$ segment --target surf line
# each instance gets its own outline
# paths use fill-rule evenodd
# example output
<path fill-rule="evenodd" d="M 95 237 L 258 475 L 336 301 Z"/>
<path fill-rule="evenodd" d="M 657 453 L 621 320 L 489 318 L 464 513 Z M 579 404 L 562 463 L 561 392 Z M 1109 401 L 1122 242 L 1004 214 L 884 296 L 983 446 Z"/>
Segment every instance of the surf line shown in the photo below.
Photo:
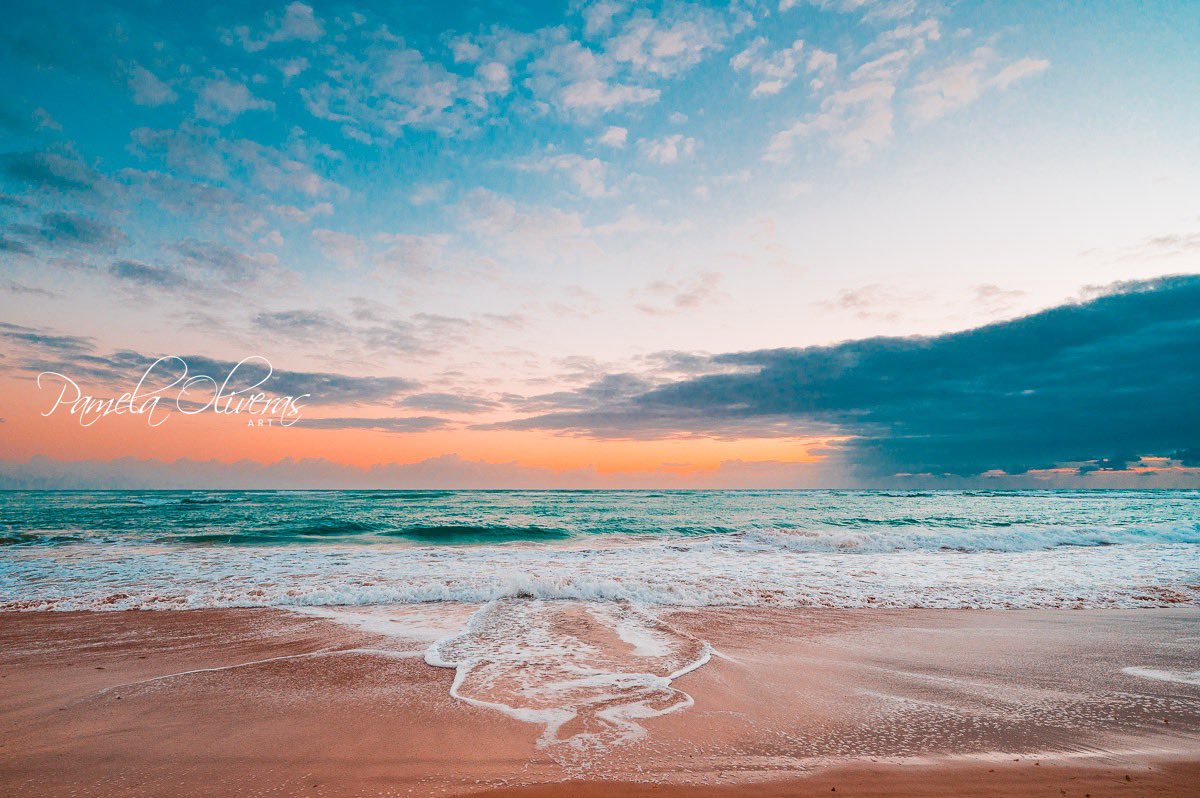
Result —
<path fill-rule="evenodd" d="M 628 602 L 601 605 L 584 601 L 561 601 L 505 597 L 493 600 L 474 613 L 460 632 L 433 643 L 425 652 L 425 660 L 430 666 L 455 669 L 450 696 L 473 706 L 498 711 L 522 721 L 545 726 L 538 747 L 564 743 L 607 746 L 642 738 L 647 732 L 637 721 L 690 708 L 695 700 L 670 682 L 709 663 L 714 652 L 707 642 L 673 628 L 643 608 Z M 613 632 L 629 650 L 607 646 L 602 641 Z M 574 721 L 582 730 L 563 736 L 561 730 Z M 588 636 L 589 617 L 600 637 Z"/>

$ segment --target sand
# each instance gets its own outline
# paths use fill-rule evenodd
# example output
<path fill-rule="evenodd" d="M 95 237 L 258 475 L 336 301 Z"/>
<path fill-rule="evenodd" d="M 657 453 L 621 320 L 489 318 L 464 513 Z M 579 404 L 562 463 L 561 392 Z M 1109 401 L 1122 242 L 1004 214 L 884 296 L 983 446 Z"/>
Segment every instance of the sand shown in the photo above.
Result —
<path fill-rule="evenodd" d="M 273 610 L 204 610 L 185 612 L 13 613 L 0 615 L 0 796 L 343 796 L 473 794 L 537 796 L 915 795 L 1200 796 L 1200 686 L 1187 680 L 1200 666 L 1200 611 L 1190 609 L 1116 611 L 755 610 L 711 609 L 673 612 L 665 618 L 676 630 L 710 642 L 715 652 L 711 662 L 671 683 L 695 705 L 641 722 L 643 738 L 610 747 L 538 746 L 541 727 L 449 697 L 454 671 L 425 664 L 420 645 L 320 618 Z"/>

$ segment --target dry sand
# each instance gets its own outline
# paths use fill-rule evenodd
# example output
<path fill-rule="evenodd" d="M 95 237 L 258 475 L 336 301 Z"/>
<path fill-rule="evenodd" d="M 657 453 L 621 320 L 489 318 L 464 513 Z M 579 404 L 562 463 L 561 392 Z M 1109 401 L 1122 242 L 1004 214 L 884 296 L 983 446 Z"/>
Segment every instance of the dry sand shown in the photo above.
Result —
<path fill-rule="evenodd" d="M 717 653 L 710 663 L 673 683 L 696 701 L 691 708 L 643 721 L 643 739 L 603 750 L 580 750 L 569 744 L 538 747 L 539 727 L 449 697 L 454 671 L 427 666 L 413 645 L 320 619 L 271 610 L 91 613 L 14 613 L 0 615 L 0 796 L 295 796 L 489 794 L 520 796 L 935 795 L 1200 796 L 1200 686 L 1188 681 L 1200 666 L 1200 611 L 1191 609 L 1120 611 L 749 610 L 712 609 L 668 615 L 674 627 L 711 642 Z"/>

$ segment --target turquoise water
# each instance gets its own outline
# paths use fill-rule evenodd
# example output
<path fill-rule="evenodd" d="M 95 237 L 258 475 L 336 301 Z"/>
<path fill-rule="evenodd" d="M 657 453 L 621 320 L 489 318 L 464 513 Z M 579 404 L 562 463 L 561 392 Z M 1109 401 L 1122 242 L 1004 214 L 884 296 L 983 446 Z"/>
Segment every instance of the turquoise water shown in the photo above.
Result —
<path fill-rule="evenodd" d="M 308 491 L 286 492 L 186 491 L 0 492 L 0 607 L 15 609 L 173 608 L 485 601 L 513 595 L 691 605 L 752 604 L 847 606 L 1155 606 L 1200 600 L 1200 491 L 931 492 L 813 491 Z"/>
<path fill-rule="evenodd" d="M 284 492 L 192 491 L 103 491 L 99 492 L 0 492 L 0 540 L 9 545 L 61 545 L 66 543 L 319 546 L 323 544 L 426 545 L 433 546 L 581 542 L 600 536 L 669 537 L 779 535 L 793 548 L 877 551 L 912 548 L 1019 551 L 1062 545 L 1101 545 L 1144 542 L 1200 543 L 1200 491 L 1047 492 L 703 491 L 306 491 Z"/>

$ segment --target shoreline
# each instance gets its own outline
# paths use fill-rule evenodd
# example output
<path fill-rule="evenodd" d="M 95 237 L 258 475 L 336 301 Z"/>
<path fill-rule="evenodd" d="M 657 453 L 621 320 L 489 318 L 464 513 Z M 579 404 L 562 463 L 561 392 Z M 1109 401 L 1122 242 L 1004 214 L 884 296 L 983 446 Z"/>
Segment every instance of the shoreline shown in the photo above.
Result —
<path fill-rule="evenodd" d="M 642 732 L 616 742 L 596 734 L 596 717 L 581 715 L 566 725 L 563 742 L 538 746 L 542 726 L 450 697 L 457 671 L 425 664 L 424 649 L 470 613 L 467 606 L 449 626 L 422 628 L 419 636 L 385 635 L 387 619 L 354 626 L 317 615 L 267 609 L 148 612 L 5 613 L 0 616 L 0 792 L 25 795 L 271 794 L 276 795 L 557 795 L 779 795 L 833 791 L 858 795 L 939 795 L 1114 794 L 1192 795 L 1200 772 L 1200 686 L 1185 681 L 1200 665 L 1195 639 L 1200 609 L 1122 610 L 780 610 L 718 608 L 662 611 L 663 623 L 684 639 L 702 640 L 713 649 L 711 661 L 670 681 L 677 709 L 631 720 Z M 1145 668 L 1184 681 L 1135 677 L 1121 668 Z M 555 615 L 558 625 L 579 624 L 577 615 Z M 445 616 L 448 608 L 424 607 L 420 612 Z"/>

